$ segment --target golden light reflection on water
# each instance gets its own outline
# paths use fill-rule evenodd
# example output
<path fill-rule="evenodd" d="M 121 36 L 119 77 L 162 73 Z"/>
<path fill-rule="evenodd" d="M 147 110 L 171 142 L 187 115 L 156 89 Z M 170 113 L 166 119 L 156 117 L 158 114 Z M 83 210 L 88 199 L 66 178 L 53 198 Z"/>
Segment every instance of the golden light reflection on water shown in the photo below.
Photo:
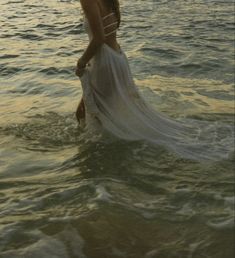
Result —
<path fill-rule="evenodd" d="M 90 257 L 104 257 L 129 256 L 137 258 L 150 257 L 189 257 L 204 256 L 218 258 L 233 257 L 231 246 L 234 241 L 234 234 L 227 229 L 227 216 L 232 216 L 232 188 L 233 168 L 229 161 L 211 166 L 205 166 L 175 159 L 161 150 L 152 152 L 139 146 L 112 144 L 105 146 L 81 142 L 74 113 L 82 93 L 79 79 L 75 77 L 73 70 L 77 59 L 87 44 L 87 38 L 82 27 L 79 2 L 74 0 L 19 0 L 15 1 L 1 0 L 0 27 L 0 80 L 1 92 L 0 99 L 1 187 L 0 220 L 7 228 L 1 227 L 5 239 L 0 238 L 0 253 L 9 250 L 3 257 L 51 257 L 52 253 L 55 257 L 69 256 L 75 250 L 77 255 L 82 254 L 77 248 L 80 240 L 85 241 L 85 254 Z M 229 125 L 234 111 L 233 85 L 225 82 L 232 78 L 232 29 L 233 15 L 229 15 L 228 3 L 221 1 L 154 1 L 122 1 L 123 22 L 118 33 L 121 45 L 128 56 L 136 83 L 146 100 L 157 110 L 176 118 L 196 115 L 203 120 L 205 114 L 211 114 L 211 118 L 219 121 L 227 119 Z M 217 226 L 226 225 L 221 230 L 207 226 L 211 219 L 220 219 Z M 79 233 L 82 238 L 76 238 Z"/>
<path fill-rule="evenodd" d="M 178 114 L 182 111 L 185 115 L 189 114 L 212 113 L 219 113 L 234 114 L 234 104 L 232 94 L 229 102 L 228 99 L 223 99 L 223 96 L 219 97 L 219 93 L 218 88 L 221 92 L 231 90 L 233 86 L 232 84 L 226 84 L 220 81 L 193 79 L 174 77 L 169 78 L 155 75 L 157 76 L 141 81 L 136 80 L 139 85 L 143 85 L 155 91 L 155 94 L 159 95 L 162 99 L 160 102 L 159 108 L 169 113 L 173 112 Z M 217 93 L 218 97 L 215 97 L 215 93 Z"/>
<path fill-rule="evenodd" d="M 150 101 L 153 106 L 158 110 L 166 113 L 166 114 L 179 116 L 184 115 L 191 115 L 203 113 L 211 113 L 232 115 L 234 111 L 234 103 L 232 97 L 230 101 L 222 98 L 218 101 L 218 99 L 214 97 L 213 92 L 218 89 L 226 91 L 232 87 L 232 85 L 217 81 L 181 78 L 173 77 L 154 76 L 143 80 L 136 80 L 136 85 L 143 93 L 145 99 Z M 5 95 L 2 99 L 1 110 L 1 115 L 4 119 L 2 120 L 7 123 L 11 120 L 17 122 L 24 121 L 29 116 L 34 114 L 47 112 L 51 111 L 59 113 L 74 113 L 78 102 L 82 95 L 80 80 L 63 80 L 56 78 L 47 79 L 43 77 L 41 84 L 48 88 L 53 87 L 59 96 L 47 96 L 43 94 L 31 95 L 23 95 L 15 97 Z M 73 95 L 66 96 L 63 92 L 66 87 L 74 91 Z M 146 89 L 152 89 L 149 94 Z M 210 91 L 205 91 L 205 89 L 210 89 Z M 59 93 L 61 88 L 61 94 Z"/>
<path fill-rule="evenodd" d="M 0 113 L 1 117 L 1 126 L 13 123 L 15 124 L 25 122 L 31 117 L 35 116 L 39 114 L 44 114 L 50 112 L 55 112 L 59 114 L 71 114 L 75 113 L 75 110 L 78 103 L 79 97 L 75 95 L 74 97 L 61 97 L 56 101 L 50 97 L 42 96 L 34 96 L 22 96 L 15 99 L 13 98 L 7 97 L 3 99 L 4 103 L 3 105 L 0 104 L 1 109 Z"/>

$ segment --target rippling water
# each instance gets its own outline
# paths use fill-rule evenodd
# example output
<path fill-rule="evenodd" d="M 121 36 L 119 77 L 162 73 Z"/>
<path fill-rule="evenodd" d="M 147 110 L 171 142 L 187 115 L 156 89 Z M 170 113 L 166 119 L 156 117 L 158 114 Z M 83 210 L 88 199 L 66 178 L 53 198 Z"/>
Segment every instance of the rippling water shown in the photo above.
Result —
<path fill-rule="evenodd" d="M 80 82 L 74 75 L 74 66 L 87 42 L 82 23 L 79 2 L 73 1 L 20 0 L 16 1 L 0 0 L 1 7 L 0 26 L 0 147 L 0 257 L 7 258 L 21 257 L 90 258 L 120 257 L 151 258 L 234 258 L 234 189 L 233 158 L 214 163 L 202 164 L 183 159 L 160 148 L 156 150 L 143 143 L 128 143 L 118 140 L 101 138 L 97 139 L 79 130 L 75 120 L 74 111 L 81 94 Z M 189 117 L 193 119 L 216 121 L 230 125 L 233 121 L 234 95 L 233 75 L 234 32 L 233 1 L 205 0 L 172 1 L 160 0 L 127 0 L 122 2 L 123 21 L 119 35 L 119 41 L 129 58 L 132 71 L 144 97 L 158 109 L 174 117 Z"/>

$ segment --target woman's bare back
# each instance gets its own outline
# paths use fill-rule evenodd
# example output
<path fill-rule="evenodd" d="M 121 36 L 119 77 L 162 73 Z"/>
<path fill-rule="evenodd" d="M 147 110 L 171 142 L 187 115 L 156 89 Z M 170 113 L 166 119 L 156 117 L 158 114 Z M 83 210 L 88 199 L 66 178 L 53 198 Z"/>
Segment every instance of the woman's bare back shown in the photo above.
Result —
<path fill-rule="evenodd" d="M 107 27 L 107 34 L 108 34 L 118 27 L 117 23 L 117 16 L 115 15 L 111 15 L 104 20 L 103 19 L 104 25 L 104 26 L 108 26 L 110 27 Z M 105 43 L 116 51 L 120 51 L 120 47 L 117 41 L 116 35 L 116 31 L 115 33 L 111 33 L 111 34 L 105 37 Z M 105 17 L 114 12 L 111 7 L 107 5 L 107 3 L 103 0 L 97 0 L 98 5 L 100 10 L 101 16 L 101 17 Z M 113 24 L 113 26 L 109 26 L 110 24 Z M 116 26 L 115 24 L 116 23 Z"/>

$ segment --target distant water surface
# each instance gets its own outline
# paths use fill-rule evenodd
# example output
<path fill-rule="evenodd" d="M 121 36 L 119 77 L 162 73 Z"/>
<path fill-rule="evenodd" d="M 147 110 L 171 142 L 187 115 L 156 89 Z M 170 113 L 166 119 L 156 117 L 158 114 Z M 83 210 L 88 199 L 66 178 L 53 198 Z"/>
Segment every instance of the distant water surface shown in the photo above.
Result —
<path fill-rule="evenodd" d="M 120 258 L 234 258 L 234 180 L 233 157 L 215 163 L 200 163 L 183 159 L 161 148 L 153 149 L 144 143 L 129 143 L 119 140 L 96 138 L 77 129 L 74 112 L 82 93 L 80 83 L 74 74 L 74 67 L 88 41 L 83 26 L 79 1 L 33 0 L 0 0 L 0 182 L 0 258 L 52 258 Z M 157 0 L 127 0 L 121 2 L 122 14 L 122 25 L 118 33 L 121 46 L 128 56 L 133 75 L 143 95 L 156 109 L 176 118 L 187 118 L 214 123 L 223 123 L 229 127 L 234 121 L 234 1 L 204 0 L 173 1 Z M 227 142 L 233 142 L 232 132 L 218 132 L 215 138 L 227 133 Z"/>

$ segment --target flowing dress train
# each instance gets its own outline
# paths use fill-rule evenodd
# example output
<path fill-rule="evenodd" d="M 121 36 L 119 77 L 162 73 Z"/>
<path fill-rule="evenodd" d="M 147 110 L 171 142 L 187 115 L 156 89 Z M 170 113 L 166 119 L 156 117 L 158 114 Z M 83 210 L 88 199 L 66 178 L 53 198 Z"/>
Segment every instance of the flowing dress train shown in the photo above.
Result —
<path fill-rule="evenodd" d="M 157 111 L 145 101 L 134 82 L 130 69 L 126 55 L 122 50 L 116 51 L 106 44 L 103 44 L 100 49 L 91 60 L 87 69 L 80 79 L 83 91 L 83 97 L 86 109 L 87 125 L 95 121 L 105 130 L 121 139 L 130 140 L 143 140 L 155 146 L 161 145 L 185 158 L 197 160 L 216 160 L 228 157 L 229 153 L 234 149 L 231 143 L 231 134 L 226 138 L 220 139 L 216 137 L 218 128 L 215 130 L 214 125 L 197 121 L 188 120 L 183 122 L 169 117 L 162 113 Z M 222 125 L 227 131 L 232 132 L 233 130 L 232 126 L 226 125 Z M 86 28 L 89 36 L 91 39 L 91 33 L 86 21 Z"/>

